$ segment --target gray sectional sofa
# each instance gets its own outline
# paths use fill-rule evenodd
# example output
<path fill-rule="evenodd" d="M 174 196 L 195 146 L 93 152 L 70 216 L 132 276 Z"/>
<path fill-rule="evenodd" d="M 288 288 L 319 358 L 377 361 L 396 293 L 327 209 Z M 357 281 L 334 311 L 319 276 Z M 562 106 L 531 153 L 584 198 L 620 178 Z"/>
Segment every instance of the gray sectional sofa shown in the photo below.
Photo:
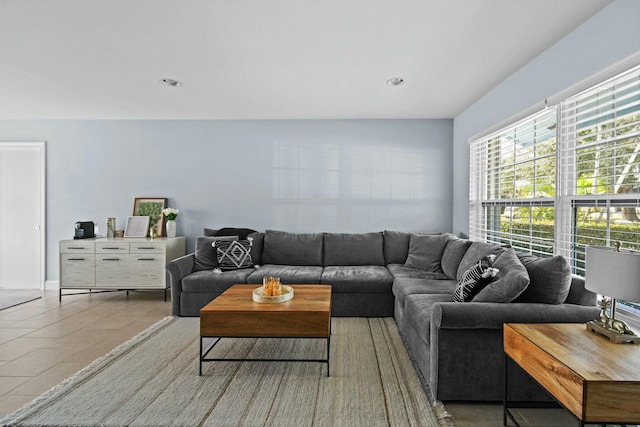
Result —
<path fill-rule="evenodd" d="M 248 234 L 253 267 L 222 271 L 216 268 L 215 250 L 211 245 L 216 239 L 246 238 L 216 236 L 216 231 L 206 229 L 208 236 L 197 237 L 195 252 L 167 264 L 167 277 L 172 293 L 172 314 L 182 316 L 198 316 L 201 308 L 233 284 L 239 283 L 260 284 L 265 275 L 279 276 L 284 284 L 332 284 L 332 316 L 382 317 L 394 316 L 408 351 L 437 400 L 499 401 L 503 397 L 504 363 L 502 328 L 504 323 L 582 323 L 597 317 L 596 295 L 586 290 L 582 277 L 572 275 L 567 261 L 563 257 L 543 258 L 518 253 L 507 247 L 462 239 L 447 234 L 433 233 L 420 234 L 391 231 L 355 234 L 327 233 L 291 233 L 270 230 Z M 495 255 L 498 275 L 469 302 L 453 302 L 454 290 L 467 271 L 489 254 Z M 516 367 L 510 365 L 510 399 L 523 401 L 548 400 L 548 396 Z"/>

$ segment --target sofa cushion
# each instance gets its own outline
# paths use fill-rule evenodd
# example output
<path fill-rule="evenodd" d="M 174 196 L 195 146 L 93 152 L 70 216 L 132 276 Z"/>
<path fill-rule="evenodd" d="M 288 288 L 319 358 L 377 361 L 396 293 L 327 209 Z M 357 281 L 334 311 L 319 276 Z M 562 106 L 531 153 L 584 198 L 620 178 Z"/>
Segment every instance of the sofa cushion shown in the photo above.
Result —
<path fill-rule="evenodd" d="M 247 236 L 252 233 L 257 231 L 252 229 L 246 228 L 242 228 L 226 227 L 219 229 L 213 229 L 205 228 L 204 231 L 205 236 L 238 236 L 239 240 L 246 240 Z"/>
<path fill-rule="evenodd" d="M 493 265 L 499 271 L 495 279 L 486 286 L 473 298 L 472 302 L 488 302 L 507 303 L 513 301 L 526 289 L 529 284 L 530 280 L 526 269 L 520 261 L 512 248 L 507 248 L 504 252 L 497 257 Z"/>
<path fill-rule="evenodd" d="M 264 245 L 262 256 L 262 264 L 273 264 L 303 266 L 322 266 L 323 235 L 320 233 L 307 234 L 303 233 L 292 233 L 270 230 L 265 230 Z"/>
<path fill-rule="evenodd" d="M 458 283 L 454 292 L 453 299 L 456 302 L 469 302 L 486 286 L 494 279 L 498 271 L 493 265 L 495 259 L 495 255 L 488 255 L 479 260 L 477 264 L 476 264 L 471 267 L 464 273 L 462 278 Z"/>
<path fill-rule="evenodd" d="M 448 279 L 448 278 L 444 273 L 440 272 L 432 272 L 414 268 L 409 267 L 399 264 L 391 264 L 387 266 L 394 279 L 399 278 L 427 279 L 439 280 Z"/>
<path fill-rule="evenodd" d="M 408 267 L 421 269 L 427 271 L 436 272 L 441 271 L 441 262 L 443 253 L 448 239 L 448 235 L 423 235 L 411 234 L 408 255 L 404 266 Z"/>
<path fill-rule="evenodd" d="M 411 234 L 407 232 L 389 231 L 385 230 L 383 233 L 384 244 L 383 245 L 385 262 L 387 264 L 405 264 L 408 255 L 409 245 Z"/>
<path fill-rule="evenodd" d="M 527 270 L 530 280 L 530 284 L 522 294 L 514 302 L 544 303 L 549 304 L 560 304 L 564 303 L 568 296 L 571 285 L 572 277 L 570 264 L 564 257 L 559 255 L 549 258 L 541 258 L 533 255 L 517 253 L 518 257 Z"/>
<path fill-rule="evenodd" d="M 442 256 L 441 267 L 444 274 L 450 279 L 456 279 L 457 275 L 458 267 L 472 242 L 467 239 L 463 239 L 453 236 L 447 236 L 449 237 Z"/>
<path fill-rule="evenodd" d="M 419 294 L 423 294 L 446 295 L 446 301 L 451 301 L 453 292 L 456 286 L 456 281 L 447 279 L 442 280 L 432 279 L 422 279 L 400 278 L 396 278 L 393 283 L 392 290 L 393 294 L 400 305 L 404 306 L 406 297 L 410 295 Z"/>
<path fill-rule="evenodd" d="M 383 237 L 382 232 L 374 232 L 370 233 L 355 234 L 339 233 L 324 233 L 324 266 L 359 266 L 370 265 L 383 266 L 385 263 L 383 251 Z"/>
<path fill-rule="evenodd" d="M 227 241 L 238 240 L 237 236 L 216 237 L 206 236 L 199 236 L 196 238 L 195 253 L 195 257 L 193 271 L 212 270 L 219 267 L 218 266 L 216 251 L 212 244 L 217 240 L 225 240 Z"/>
<path fill-rule="evenodd" d="M 472 265 L 476 264 L 479 260 L 487 255 L 492 254 L 498 256 L 506 250 L 506 246 L 490 243 L 475 241 L 473 241 L 465 253 L 457 269 L 456 278 L 459 281 L 466 270 L 468 270 Z"/>
<path fill-rule="evenodd" d="M 440 294 L 415 294 L 406 296 L 405 305 L 405 317 L 407 322 L 425 343 L 430 343 L 430 327 L 434 305 L 440 302 L 451 302 L 450 295 Z"/>
<path fill-rule="evenodd" d="M 323 271 L 320 283 L 332 285 L 332 293 L 391 293 L 393 278 L 385 266 L 326 266 Z"/>
<path fill-rule="evenodd" d="M 247 283 L 256 284 L 262 284 L 263 278 L 269 276 L 279 277 L 282 284 L 319 284 L 322 273 L 322 267 L 316 266 L 277 265 L 271 264 L 264 264 L 251 273 L 247 279 Z"/>
<path fill-rule="evenodd" d="M 248 235 L 246 239 L 251 240 L 252 244 L 251 249 L 251 255 L 254 265 L 258 265 L 262 264 L 262 255 L 264 244 L 264 233 L 256 232 Z"/>
<path fill-rule="evenodd" d="M 250 274 L 254 272 L 254 268 L 244 269 L 220 272 L 215 272 L 212 270 L 206 270 L 194 272 L 182 279 L 182 290 L 188 292 L 208 292 L 215 291 L 220 292 L 224 291 L 234 284 L 241 284 L 245 283 Z"/>

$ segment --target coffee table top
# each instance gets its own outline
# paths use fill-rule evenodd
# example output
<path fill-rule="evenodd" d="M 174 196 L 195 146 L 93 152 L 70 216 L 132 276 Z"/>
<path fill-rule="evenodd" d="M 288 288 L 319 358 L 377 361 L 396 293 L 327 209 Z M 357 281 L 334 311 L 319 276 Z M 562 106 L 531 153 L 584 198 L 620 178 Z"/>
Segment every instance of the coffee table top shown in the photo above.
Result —
<path fill-rule="evenodd" d="M 237 284 L 232 286 L 200 310 L 202 314 L 212 312 L 293 312 L 297 311 L 310 312 L 330 312 L 331 306 L 331 285 L 294 285 L 286 284 L 294 289 L 294 296 L 292 300 L 281 303 L 270 304 L 266 303 L 257 303 L 252 300 L 252 291 L 261 285 L 255 284 L 246 285 L 242 284 Z"/>

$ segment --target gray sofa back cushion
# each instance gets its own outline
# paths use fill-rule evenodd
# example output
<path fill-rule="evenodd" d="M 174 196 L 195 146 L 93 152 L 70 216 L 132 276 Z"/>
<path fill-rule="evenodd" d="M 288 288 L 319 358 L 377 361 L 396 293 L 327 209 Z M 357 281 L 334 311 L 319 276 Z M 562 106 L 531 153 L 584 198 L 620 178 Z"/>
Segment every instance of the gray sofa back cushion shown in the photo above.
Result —
<path fill-rule="evenodd" d="M 497 244 L 475 241 L 473 241 L 464 255 L 457 269 L 456 280 L 460 281 L 464 272 L 468 270 L 471 266 L 475 264 L 482 258 L 487 255 L 492 254 L 498 256 L 505 251 L 506 247 Z"/>
<path fill-rule="evenodd" d="M 441 267 L 444 274 L 451 279 L 456 279 L 458 268 L 464 256 L 471 245 L 472 242 L 470 240 L 458 238 L 454 236 L 447 236 L 449 237 L 442 256 Z"/>
<path fill-rule="evenodd" d="M 571 268 L 569 262 L 562 256 L 556 256 L 549 258 L 542 258 L 528 254 L 523 254 L 517 253 L 518 257 L 527 270 L 530 278 L 530 283 L 526 290 L 519 296 L 515 302 L 524 302 L 554 304 L 560 304 L 564 303 L 568 296 L 571 285 Z"/>
<path fill-rule="evenodd" d="M 324 233 L 324 266 L 345 266 L 376 265 L 380 266 L 385 265 L 383 249 L 383 236 L 382 232 L 376 232 L 372 233 L 355 234 L 337 233 Z"/>
<path fill-rule="evenodd" d="M 410 238 L 411 234 L 407 232 L 390 231 L 384 230 L 383 237 L 384 242 L 383 246 L 385 262 L 387 264 L 403 264 L 406 262 L 408 254 Z"/>
<path fill-rule="evenodd" d="M 441 262 L 444 250 L 448 239 L 448 235 L 421 235 L 413 234 L 410 239 L 409 250 L 407 259 L 404 265 L 406 267 L 415 268 L 432 272 L 441 272 Z"/>
<path fill-rule="evenodd" d="M 261 259 L 262 264 L 271 264 L 305 266 L 322 266 L 323 244 L 323 235 L 320 233 L 307 234 L 303 233 L 292 233 L 270 230 L 266 230 L 264 238 L 264 246 Z"/>
<path fill-rule="evenodd" d="M 264 245 L 264 238 L 265 234 L 260 232 L 255 232 L 248 235 L 246 239 L 252 239 L 251 255 L 254 265 L 262 265 L 262 256 Z"/>

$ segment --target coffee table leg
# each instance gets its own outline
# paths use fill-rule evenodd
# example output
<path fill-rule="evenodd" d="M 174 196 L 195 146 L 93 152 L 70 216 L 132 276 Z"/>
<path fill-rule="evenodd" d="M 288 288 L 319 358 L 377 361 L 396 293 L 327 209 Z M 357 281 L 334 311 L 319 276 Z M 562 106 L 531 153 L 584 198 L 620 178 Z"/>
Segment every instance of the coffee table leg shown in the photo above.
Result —
<path fill-rule="evenodd" d="M 327 377 L 331 376 L 330 375 L 330 334 L 328 338 L 327 336 Z"/>
<path fill-rule="evenodd" d="M 200 337 L 200 341 L 199 360 L 199 376 L 202 376 L 202 362 L 203 354 L 202 356 L 203 344 L 203 339 L 204 338 Z"/>

